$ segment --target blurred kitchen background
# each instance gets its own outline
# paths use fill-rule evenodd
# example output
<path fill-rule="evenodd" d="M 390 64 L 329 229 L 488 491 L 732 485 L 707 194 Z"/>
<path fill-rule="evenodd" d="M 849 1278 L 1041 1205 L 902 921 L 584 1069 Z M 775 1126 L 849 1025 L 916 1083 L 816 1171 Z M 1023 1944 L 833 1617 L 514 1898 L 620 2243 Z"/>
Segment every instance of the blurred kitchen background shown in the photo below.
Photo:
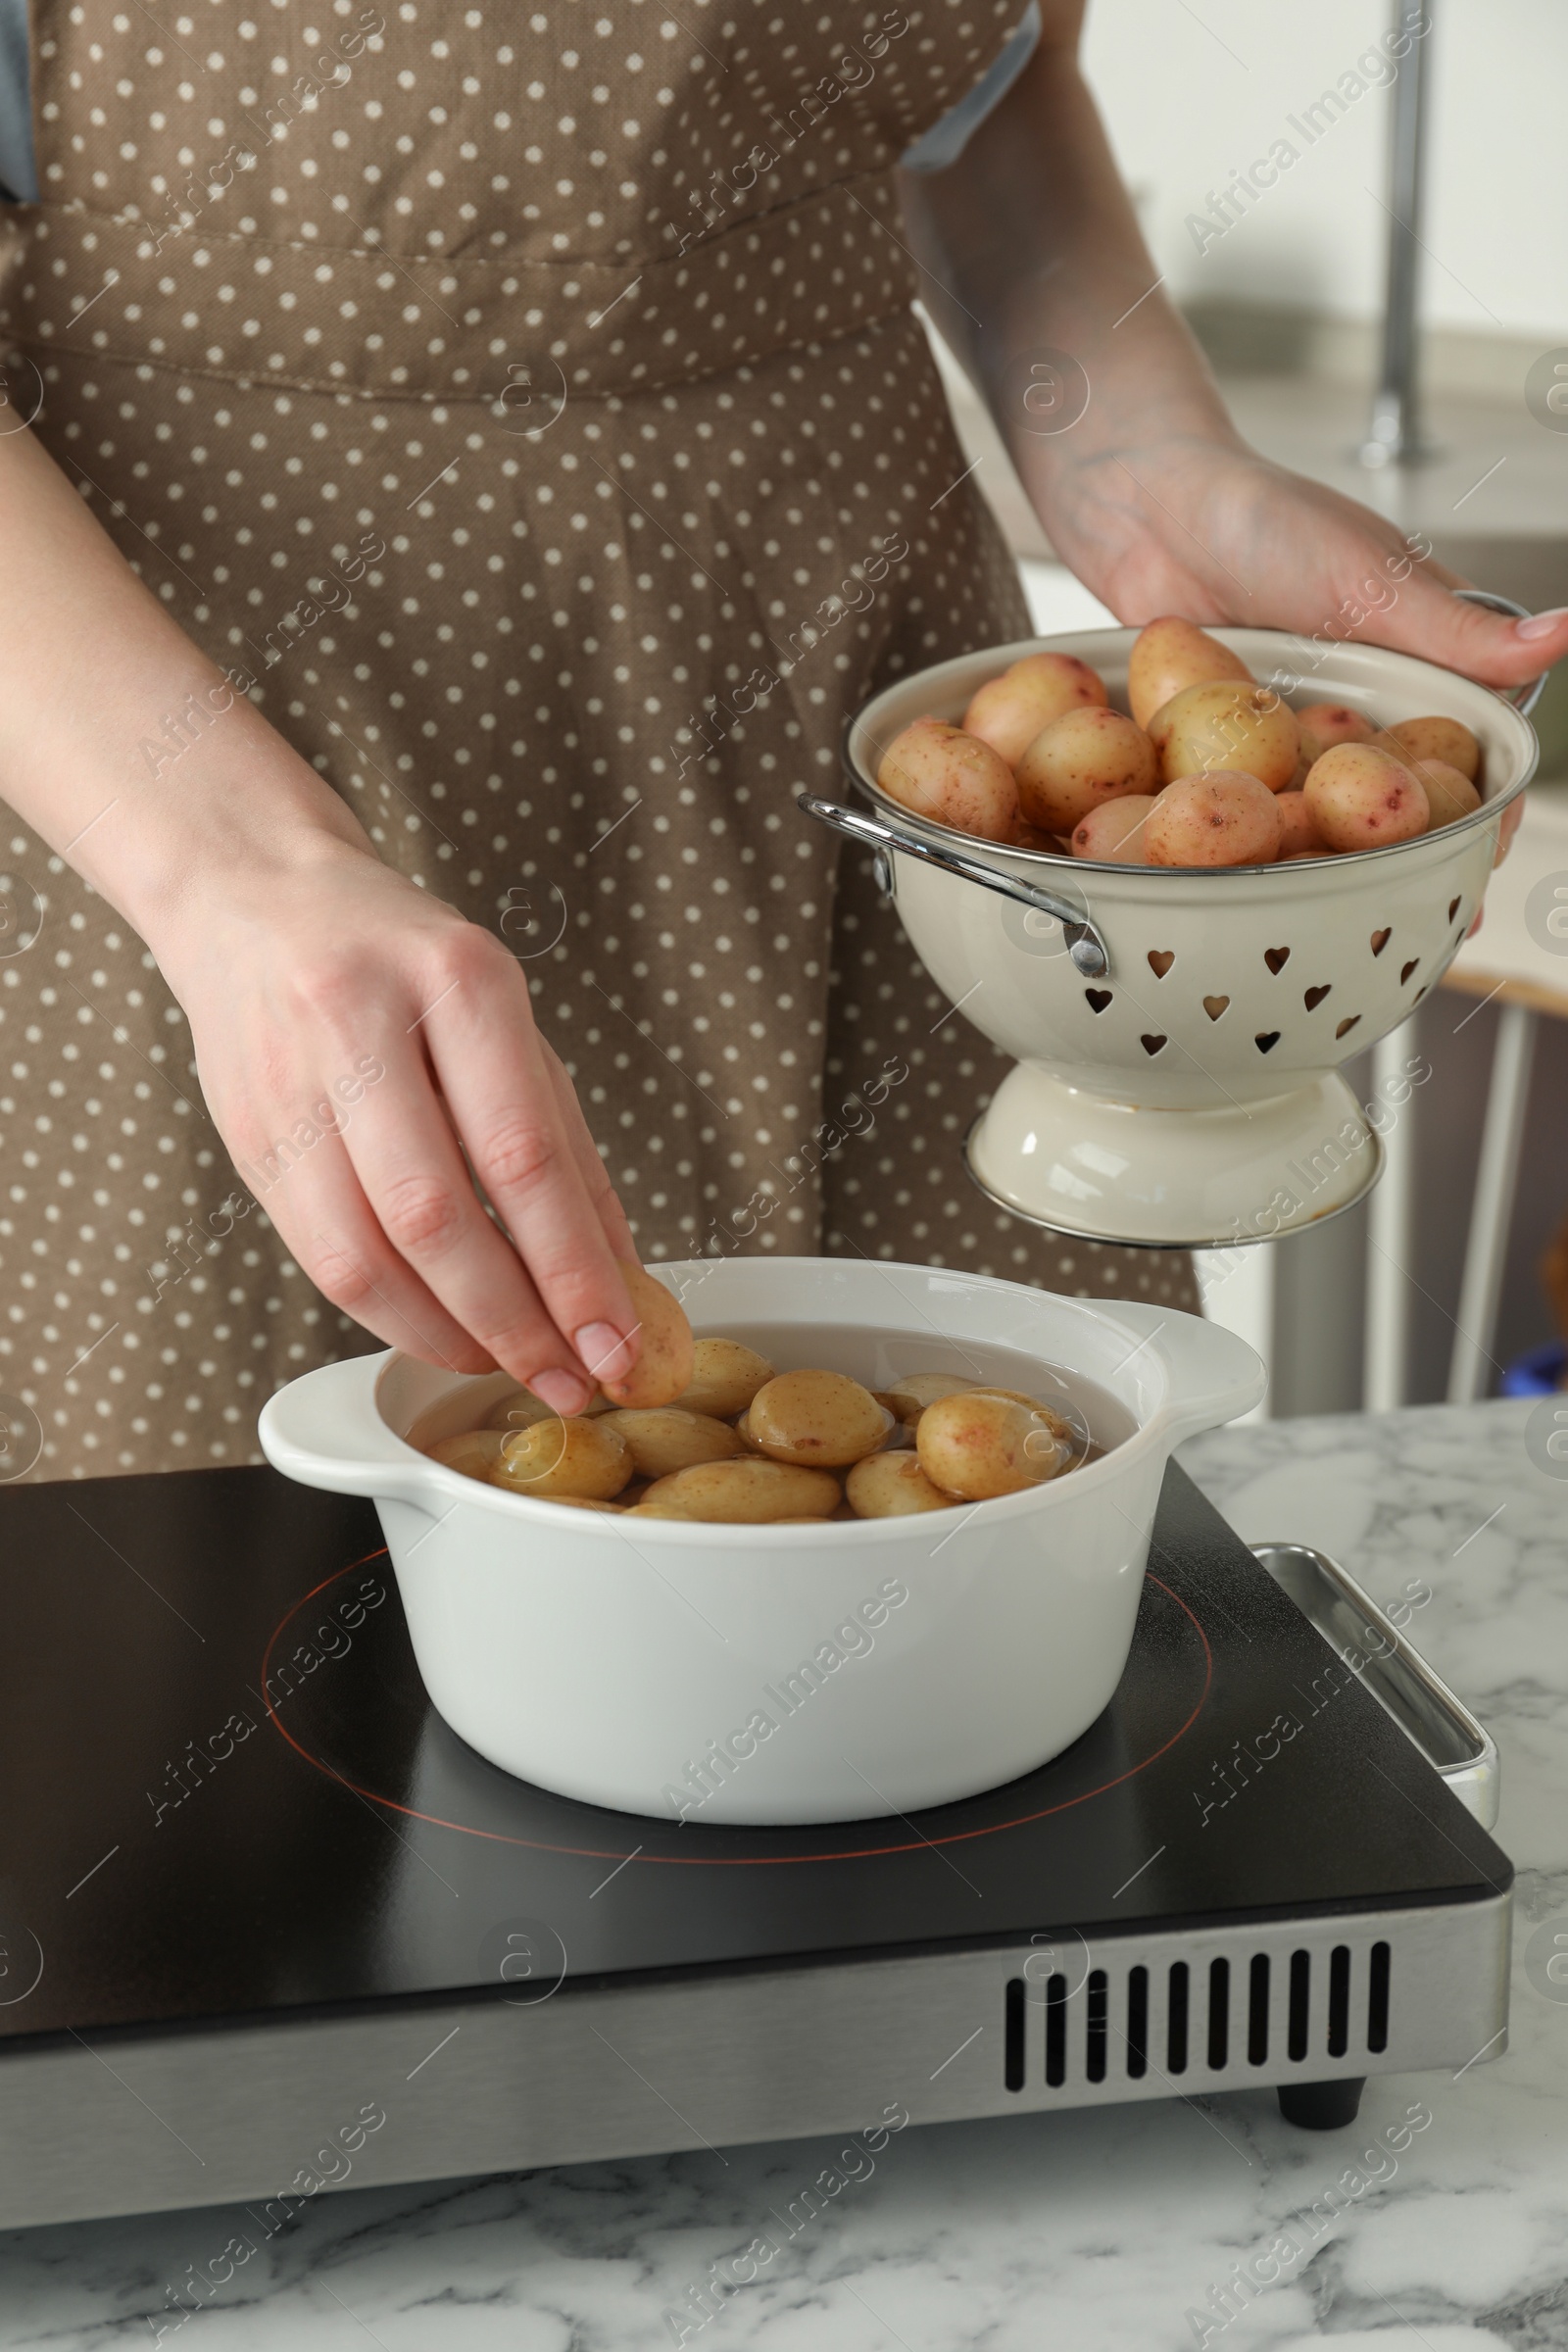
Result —
<path fill-rule="evenodd" d="M 1421 192 L 1415 254 L 1420 416 L 1435 453 L 1426 463 L 1363 465 L 1384 335 L 1396 101 L 1390 87 L 1348 98 L 1342 79 L 1402 12 L 1366 0 L 1261 9 L 1251 0 L 1097 0 L 1090 13 L 1086 63 L 1156 264 L 1213 364 L 1242 430 L 1267 456 L 1346 491 L 1431 539 L 1440 561 L 1535 611 L 1568 605 L 1568 388 L 1547 406 L 1552 381 L 1568 386 L 1568 146 L 1560 127 L 1568 81 L 1568 11 L 1559 0 L 1443 0 L 1401 9 L 1420 55 Z M 1433 1065 L 1393 1141 L 1391 1171 L 1369 1201 L 1314 1232 L 1212 1260 L 1204 1270 L 1206 1311 L 1244 1333 L 1269 1359 L 1274 1416 L 1499 1393 L 1503 1371 L 1558 1337 L 1539 1262 L 1568 1211 L 1568 919 L 1559 944 L 1541 915 L 1558 876 L 1568 905 L 1568 664 L 1562 665 L 1534 712 L 1544 757 L 1524 826 L 1461 962 L 1384 1051 Z M 1095 626 L 1111 616 L 1057 564 L 967 382 L 950 361 L 943 369 L 967 450 L 1018 555 L 1041 632 Z M 1283 134 L 1301 158 L 1220 237 L 1194 233 L 1188 219 Z M 1341 111 L 1320 107 L 1311 146 L 1285 123 L 1338 89 Z M 1364 1100 L 1374 1074 L 1370 1055 L 1345 1072 Z"/>

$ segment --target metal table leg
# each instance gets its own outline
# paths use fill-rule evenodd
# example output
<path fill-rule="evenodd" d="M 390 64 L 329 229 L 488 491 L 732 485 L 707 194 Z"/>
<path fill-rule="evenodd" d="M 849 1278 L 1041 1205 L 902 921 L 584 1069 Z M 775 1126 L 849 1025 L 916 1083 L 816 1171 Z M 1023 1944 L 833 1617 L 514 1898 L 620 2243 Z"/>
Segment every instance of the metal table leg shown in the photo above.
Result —
<path fill-rule="evenodd" d="M 1505 1003 L 1500 1009 L 1448 1379 L 1449 1402 L 1470 1402 L 1483 1396 L 1487 1388 L 1509 1234 L 1539 1015 L 1525 1005 Z"/>
<path fill-rule="evenodd" d="M 1394 1410 L 1407 1401 L 1409 1275 L 1414 1255 L 1413 1224 L 1415 1151 L 1413 1101 L 1404 1101 L 1393 1124 L 1381 1133 L 1386 1161 L 1383 1176 L 1370 1198 L 1364 1348 L 1363 1407 L 1369 1411 Z M 1373 1100 L 1399 1102 L 1398 1083 L 1404 1072 L 1408 1042 L 1402 1029 L 1380 1040 L 1373 1053 Z"/>

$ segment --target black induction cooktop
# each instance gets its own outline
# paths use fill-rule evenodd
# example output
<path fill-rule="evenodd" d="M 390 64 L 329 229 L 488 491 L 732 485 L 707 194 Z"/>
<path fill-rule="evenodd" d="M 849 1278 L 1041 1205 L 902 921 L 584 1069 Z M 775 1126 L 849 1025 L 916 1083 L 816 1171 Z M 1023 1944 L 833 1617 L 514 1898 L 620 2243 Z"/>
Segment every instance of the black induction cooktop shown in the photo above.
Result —
<path fill-rule="evenodd" d="M 1013 1947 L 1069 1926 L 1084 1937 L 1487 1901 L 1509 1886 L 1508 1861 L 1177 1467 L 1167 1476 L 1131 1659 L 1113 1701 L 1087 1734 L 1049 1766 L 982 1797 L 913 1816 L 801 1829 L 733 1829 L 649 1820 L 570 1802 L 508 1777 L 464 1744 L 426 1700 L 372 1508 L 300 1488 L 262 1467 L 0 1491 L 0 1762 L 5 1795 L 0 1862 L 0 2049 L 62 2035 L 308 2018 L 344 2006 L 545 1984 L 545 1989 L 847 1958 Z"/>

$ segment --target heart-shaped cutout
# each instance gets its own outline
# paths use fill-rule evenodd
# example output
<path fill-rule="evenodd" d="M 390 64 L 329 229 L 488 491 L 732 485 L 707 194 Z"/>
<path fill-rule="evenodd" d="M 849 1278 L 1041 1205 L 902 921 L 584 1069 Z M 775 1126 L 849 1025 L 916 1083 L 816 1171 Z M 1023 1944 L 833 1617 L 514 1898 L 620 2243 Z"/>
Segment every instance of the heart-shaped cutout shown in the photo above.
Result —
<path fill-rule="evenodd" d="M 1447 918 L 1451 923 L 1461 904 L 1461 897 L 1456 897 L 1449 901 L 1447 911 Z"/>
<path fill-rule="evenodd" d="M 1304 993 L 1304 1003 L 1306 1010 L 1311 1011 L 1331 993 L 1331 983 L 1309 988 Z"/>
<path fill-rule="evenodd" d="M 1168 1042 L 1166 1036 L 1144 1034 L 1141 1039 L 1144 1050 L 1152 1056 L 1156 1055 Z"/>
<path fill-rule="evenodd" d="M 1391 928 L 1386 927 L 1373 933 L 1371 937 L 1371 950 L 1374 956 L 1380 956 L 1387 945 L 1392 934 Z"/>
<path fill-rule="evenodd" d="M 1149 951 L 1148 956 L 1148 962 L 1157 978 L 1164 978 L 1175 961 L 1174 953 L 1162 951 Z"/>
<path fill-rule="evenodd" d="M 1362 1016 L 1354 1015 L 1342 1020 L 1338 1025 L 1335 1033 L 1337 1040 L 1343 1039 L 1358 1024 Z"/>
<path fill-rule="evenodd" d="M 1289 947 L 1265 950 L 1264 960 L 1273 974 L 1278 975 L 1290 957 L 1291 951 Z"/>
<path fill-rule="evenodd" d="M 1255 1038 L 1255 1043 L 1259 1051 L 1264 1054 L 1269 1053 L 1278 1042 L 1281 1033 L 1276 1032 L 1258 1034 Z"/>
<path fill-rule="evenodd" d="M 1085 991 L 1086 1000 L 1096 1014 L 1102 1013 L 1112 1001 L 1112 993 L 1108 990 L 1099 990 L 1089 987 Z"/>
<path fill-rule="evenodd" d="M 1211 1021 L 1217 1021 L 1228 1007 L 1230 1003 L 1228 996 L 1205 996 L 1202 1000 L 1203 1008 Z"/>
<path fill-rule="evenodd" d="M 1409 959 L 1401 968 L 1400 975 L 1400 985 L 1404 985 L 1419 966 L 1420 957 Z"/>

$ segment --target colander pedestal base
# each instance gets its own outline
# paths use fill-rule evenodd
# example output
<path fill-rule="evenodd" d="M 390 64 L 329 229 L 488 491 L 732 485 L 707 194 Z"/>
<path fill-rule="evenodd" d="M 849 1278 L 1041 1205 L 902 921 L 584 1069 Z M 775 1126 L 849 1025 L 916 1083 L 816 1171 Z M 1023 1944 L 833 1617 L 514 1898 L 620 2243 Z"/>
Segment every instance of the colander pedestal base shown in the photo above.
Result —
<path fill-rule="evenodd" d="M 1294 1091 L 1253 1103 L 1153 1109 L 1075 1088 L 1058 1070 L 1019 1063 L 966 1139 L 965 1157 L 977 1186 L 1009 1212 L 1055 1231 L 1128 1246 L 1208 1248 L 1251 1244 L 1304 1228 L 1352 1205 L 1369 1191 L 1383 1169 L 1383 1148 L 1347 1083 L 1337 1073 L 1323 1072 Z"/>

